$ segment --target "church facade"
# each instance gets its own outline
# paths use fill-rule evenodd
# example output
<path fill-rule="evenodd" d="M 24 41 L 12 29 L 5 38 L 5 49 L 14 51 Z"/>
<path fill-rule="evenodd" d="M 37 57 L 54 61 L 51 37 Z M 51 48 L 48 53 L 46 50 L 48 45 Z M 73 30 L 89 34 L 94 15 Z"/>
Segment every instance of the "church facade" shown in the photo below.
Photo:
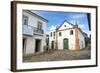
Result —
<path fill-rule="evenodd" d="M 49 36 L 49 48 L 52 49 L 62 49 L 75 50 L 79 50 L 85 48 L 85 39 L 84 32 L 78 27 L 77 23 L 73 25 L 72 23 L 69 23 L 66 19 L 59 27 L 50 31 Z"/>

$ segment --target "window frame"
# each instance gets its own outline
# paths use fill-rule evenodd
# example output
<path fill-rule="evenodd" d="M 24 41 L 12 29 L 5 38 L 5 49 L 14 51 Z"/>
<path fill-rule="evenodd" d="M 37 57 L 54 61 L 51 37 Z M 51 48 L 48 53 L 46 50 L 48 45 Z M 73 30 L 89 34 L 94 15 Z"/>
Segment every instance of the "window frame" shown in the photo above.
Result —
<path fill-rule="evenodd" d="M 50 36 L 52 37 L 52 32 L 50 32 Z"/>
<path fill-rule="evenodd" d="M 29 19 L 27 15 L 23 15 L 23 23 L 24 25 L 28 25 L 28 21 Z"/>
<path fill-rule="evenodd" d="M 73 35 L 74 33 L 72 29 L 70 32 L 70 35 Z"/>
<path fill-rule="evenodd" d="M 37 24 L 37 28 L 40 30 L 42 30 L 42 26 L 43 28 L 42 23 L 43 22 L 38 21 Z"/>
<path fill-rule="evenodd" d="M 59 33 L 59 36 L 62 36 L 61 30 Z"/>

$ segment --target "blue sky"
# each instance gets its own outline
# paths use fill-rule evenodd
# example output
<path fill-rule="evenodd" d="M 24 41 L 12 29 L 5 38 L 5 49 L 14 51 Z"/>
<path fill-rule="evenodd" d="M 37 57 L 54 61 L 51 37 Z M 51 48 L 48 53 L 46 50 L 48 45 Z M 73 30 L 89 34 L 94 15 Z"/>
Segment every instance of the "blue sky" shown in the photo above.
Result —
<path fill-rule="evenodd" d="M 87 33 L 89 32 L 88 23 L 87 17 L 86 13 L 70 12 L 60 12 L 46 11 L 32 11 L 35 13 L 39 15 L 48 20 L 48 23 L 46 25 L 46 30 L 47 32 L 51 30 L 50 29 L 60 26 L 64 20 L 66 20 L 71 23 L 74 24 L 76 21 L 78 25 L 82 30 L 83 31 Z"/>

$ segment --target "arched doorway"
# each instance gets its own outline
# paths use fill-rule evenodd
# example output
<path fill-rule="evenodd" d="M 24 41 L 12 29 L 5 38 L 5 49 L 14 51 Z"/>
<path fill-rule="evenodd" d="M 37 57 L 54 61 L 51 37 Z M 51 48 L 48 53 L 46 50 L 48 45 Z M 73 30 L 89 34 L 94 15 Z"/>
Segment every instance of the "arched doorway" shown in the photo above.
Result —
<path fill-rule="evenodd" d="M 68 38 L 64 38 L 63 43 L 63 45 L 64 49 L 68 49 L 69 45 L 68 47 Z"/>

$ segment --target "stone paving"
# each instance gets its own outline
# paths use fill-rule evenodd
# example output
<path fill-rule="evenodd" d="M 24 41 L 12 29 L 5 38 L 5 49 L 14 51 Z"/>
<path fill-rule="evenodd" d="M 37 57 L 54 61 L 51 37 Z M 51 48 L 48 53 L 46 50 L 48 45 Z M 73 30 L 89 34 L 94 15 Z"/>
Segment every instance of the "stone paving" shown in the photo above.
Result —
<path fill-rule="evenodd" d="M 77 60 L 90 59 L 91 57 L 91 49 L 89 49 L 85 48 L 85 49 L 77 51 L 67 50 L 51 50 L 46 52 L 40 53 L 38 53 L 24 57 L 23 58 L 23 62 L 37 62 L 50 61 L 56 61 L 69 60 Z"/>

